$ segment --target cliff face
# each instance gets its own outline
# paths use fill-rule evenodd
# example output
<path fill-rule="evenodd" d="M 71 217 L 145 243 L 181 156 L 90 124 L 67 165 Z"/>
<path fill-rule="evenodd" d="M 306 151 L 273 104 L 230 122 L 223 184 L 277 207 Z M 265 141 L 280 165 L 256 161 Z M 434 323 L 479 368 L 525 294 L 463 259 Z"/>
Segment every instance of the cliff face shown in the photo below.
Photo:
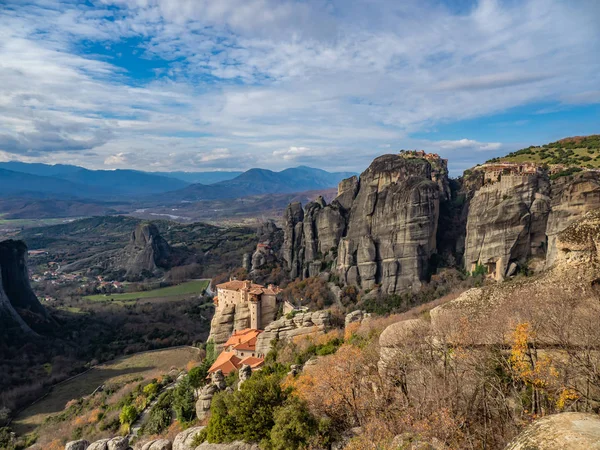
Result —
<path fill-rule="evenodd" d="M 472 191 L 466 218 L 466 230 L 464 264 L 466 270 L 472 271 L 478 263 L 485 266 L 487 272 L 499 280 L 508 275 L 512 275 L 517 267 L 525 265 L 530 259 L 537 262 L 536 268 L 550 267 L 556 258 L 556 235 L 588 211 L 600 207 L 600 174 L 588 171 L 572 176 L 562 177 L 551 180 L 546 172 L 538 169 L 529 173 L 503 174 L 492 182 L 487 179 Z M 478 171 L 480 177 L 489 176 L 483 170 Z"/>
<path fill-rule="evenodd" d="M 439 213 L 440 197 L 445 198 L 449 191 L 444 161 L 438 158 L 429 159 L 411 154 L 385 155 L 375 159 L 369 168 L 359 178 L 353 177 L 341 182 L 338 188 L 338 195 L 329 206 L 321 197 L 303 207 L 298 203 L 289 204 L 285 214 L 284 239 L 282 254 L 285 268 L 289 271 L 290 278 L 315 276 L 324 270 L 330 270 L 338 275 L 343 282 L 369 289 L 378 284 L 384 293 L 392 294 L 408 289 L 417 289 L 426 277 L 429 259 L 436 249 L 436 235 Z"/>
<path fill-rule="evenodd" d="M 21 316 L 36 318 L 36 321 L 49 321 L 49 315 L 37 298 L 31 288 L 27 268 L 27 247 L 23 241 L 6 240 L 0 243 L 0 321 L 4 331 L 19 331 L 32 332 L 30 327 Z"/>

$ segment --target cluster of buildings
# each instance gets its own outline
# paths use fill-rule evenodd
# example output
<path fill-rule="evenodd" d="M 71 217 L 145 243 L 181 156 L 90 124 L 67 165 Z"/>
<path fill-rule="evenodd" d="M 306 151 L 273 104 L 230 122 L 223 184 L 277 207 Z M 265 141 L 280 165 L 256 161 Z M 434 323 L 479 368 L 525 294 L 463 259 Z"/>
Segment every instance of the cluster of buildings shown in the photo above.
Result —
<path fill-rule="evenodd" d="M 539 174 L 542 170 L 538 164 L 532 163 L 516 163 L 506 162 L 502 163 L 487 163 L 478 167 L 484 171 L 484 184 L 499 182 L 503 175 L 524 176 Z"/>
<path fill-rule="evenodd" d="M 277 309 L 277 296 L 282 290 L 272 285 L 266 286 L 253 283 L 248 280 L 231 280 L 216 286 L 217 294 L 213 299 L 215 306 L 215 314 L 221 314 L 225 308 L 249 308 L 249 328 L 236 329 L 224 345 L 223 350 L 209 369 L 209 374 L 221 370 L 225 376 L 247 364 L 254 370 L 260 368 L 264 363 L 264 354 L 256 352 L 256 343 L 264 327 L 274 319 L 274 314 Z"/>

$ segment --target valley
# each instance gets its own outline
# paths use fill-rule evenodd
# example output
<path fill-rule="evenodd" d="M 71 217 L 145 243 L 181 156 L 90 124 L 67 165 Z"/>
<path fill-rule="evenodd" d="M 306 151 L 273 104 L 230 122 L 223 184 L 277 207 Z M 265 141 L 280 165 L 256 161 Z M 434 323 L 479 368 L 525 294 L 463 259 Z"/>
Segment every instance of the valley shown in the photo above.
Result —
<path fill-rule="evenodd" d="M 449 179 L 447 161 L 436 154 L 409 150 L 377 157 L 360 175 L 342 179 L 336 189 L 258 195 L 234 199 L 192 200 L 175 208 L 140 209 L 129 215 L 110 214 L 12 230 L 1 265 L 3 273 L 2 405 L 13 412 L 12 430 L 19 434 L 15 448 L 36 440 L 38 446 L 63 445 L 67 440 L 112 438 L 121 435 L 140 443 L 154 435 L 176 441 L 186 428 L 215 444 L 240 439 L 274 443 L 281 438 L 270 432 L 284 426 L 276 412 L 285 406 L 304 416 L 310 425 L 324 414 L 332 427 L 312 431 L 319 442 L 347 439 L 342 434 L 358 426 L 363 431 L 349 442 L 388 442 L 407 429 L 428 443 L 443 439 L 447 448 L 458 448 L 470 441 L 500 449 L 538 415 L 566 411 L 589 412 L 596 408 L 595 351 L 586 353 L 587 362 L 578 360 L 579 345 L 595 347 L 597 336 L 590 327 L 597 315 L 599 172 L 568 153 L 570 146 L 597 142 L 593 137 L 567 139 L 545 146 L 571 159 L 545 165 L 521 152 L 471 168 L 458 179 Z M 282 393 L 264 408 L 270 422 L 253 428 L 255 435 L 221 427 L 223 410 L 242 428 L 237 403 L 257 401 L 253 390 L 266 387 Z M 348 410 L 323 399 L 343 384 L 358 393 Z M 318 371 L 331 371 L 331 366 L 346 368 L 332 386 L 322 381 Z M 256 334 L 248 344 L 231 340 L 250 328 Z M 536 354 L 530 358 L 515 336 L 520 331 Z M 352 381 L 366 378 L 376 386 L 375 395 Z M 432 423 L 422 415 L 441 418 L 445 428 L 426 428 Z M 526 370 L 538 370 L 543 384 L 530 382 Z M 394 420 L 384 427 L 377 416 L 382 410 Z M 561 316 L 571 326 L 569 334 L 553 318 Z M 452 372 L 438 372 L 445 354 Z M 486 364 L 493 364 L 500 378 L 487 374 Z M 444 386 L 452 385 L 452 398 L 443 396 Z M 439 407 L 434 407 L 427 392 L 433 392 Z M 480 391 L 482 385 L 493 387 L 493 393 Z M 571 376 L 566 367 L 576 367 L 577 376 Z M 466 383 L 457 384 L 459 371 Z M 47 393 L 41 401 L 20 410 Z M 201 213 L 202 207 L 220 210 Z M 415 418 L 409 425 L 401 417 Z"/>

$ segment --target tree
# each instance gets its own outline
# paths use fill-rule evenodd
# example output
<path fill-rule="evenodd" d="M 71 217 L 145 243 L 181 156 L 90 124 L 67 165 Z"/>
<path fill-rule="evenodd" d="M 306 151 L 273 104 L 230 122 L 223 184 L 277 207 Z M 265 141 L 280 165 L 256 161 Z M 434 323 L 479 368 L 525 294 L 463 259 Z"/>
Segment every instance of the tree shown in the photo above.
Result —
<path fill-rule="evenodd" d="M 275 450 L 300 449 L 318 432 L 318 423 L 310 413 L 305 403 L 295 397 L 291 397 L 284 406 L 276 409 L 274 415 L 274 424 L 270 434 L 271 448 Z"/>
<path fill-rule="evenodd" d="M 196 413 L 195 408 L 195 399 L 194 392 L 189 380 L 186 376 L 179 384 L 174 391 L 173 396 L 173 409 L 175 412 L 177 419 L 182 423 L 187 423 L 193 421 Z"/>

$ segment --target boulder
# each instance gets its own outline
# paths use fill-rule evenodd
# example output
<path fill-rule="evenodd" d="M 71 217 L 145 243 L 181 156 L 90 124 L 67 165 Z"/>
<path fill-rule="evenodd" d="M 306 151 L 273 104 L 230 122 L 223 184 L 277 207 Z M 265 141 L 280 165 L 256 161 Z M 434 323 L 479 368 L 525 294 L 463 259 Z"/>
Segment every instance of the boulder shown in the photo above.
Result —
<path fill-rule="evenodd" d="M 251 377 L 252 373 L 252 369 L 249 365 L 245 364 L 244 363 L 239 370 L 239 374 L 238 375 L 239 379 L 238 386 L 238 390 L 241 389 L 241 385 L 248 379 Z"/>
<path fill-rule="evenodd" d="M 596 450 L 600 449 L 600 417 L 594 414 L 576 413 L 561 413 L 542 418 L 532 423 L 507 445 L 506 450 Z"/>
<path fill-rule="evenodd" d="M 176 436 L 173 442 L 172 450 L 195 450 L 196 447 L 191 446 L 195 436 L 205 428 L 203 425 L 198 427 L 193 427 L 183 431 Z"/>
<path fill-rule="evenodd" d="M 127 450 L 129 447 L 129 438 L 127 437 L 117 437 L 110 439 L 107 443 L 107 450 Z"/>
<path fill-rule="evenodd" d="M 156 439 L 158 440 L 153 440 L 148 442 L 141 447 L 141 450 L 172 450 L 172 444 L 169 440 L 165 439 Z"/>
<path fill-rule="evenodd" d="M 371 315 L 365 311 L 360 310 L 356 310 L 351 312 L 346 315 L 345 320 L 345 324 L 346 328 L 349 324 L 356 322 L 361 322 L 365 319 L 370 317 Z"/>
<path fill-rule="evenodd" d="M 103 439 L 94 442 L 90 444 L 87 450 L 108 450 L 108 443 L 111 439 Z"/>
<path fill-rule="evenodd" d="M 90 444 L 87 440 L 76 440 L 78 441 L 74 441 L 68 442 L 65 446 L 65 450 L 87 450 Z"/>

